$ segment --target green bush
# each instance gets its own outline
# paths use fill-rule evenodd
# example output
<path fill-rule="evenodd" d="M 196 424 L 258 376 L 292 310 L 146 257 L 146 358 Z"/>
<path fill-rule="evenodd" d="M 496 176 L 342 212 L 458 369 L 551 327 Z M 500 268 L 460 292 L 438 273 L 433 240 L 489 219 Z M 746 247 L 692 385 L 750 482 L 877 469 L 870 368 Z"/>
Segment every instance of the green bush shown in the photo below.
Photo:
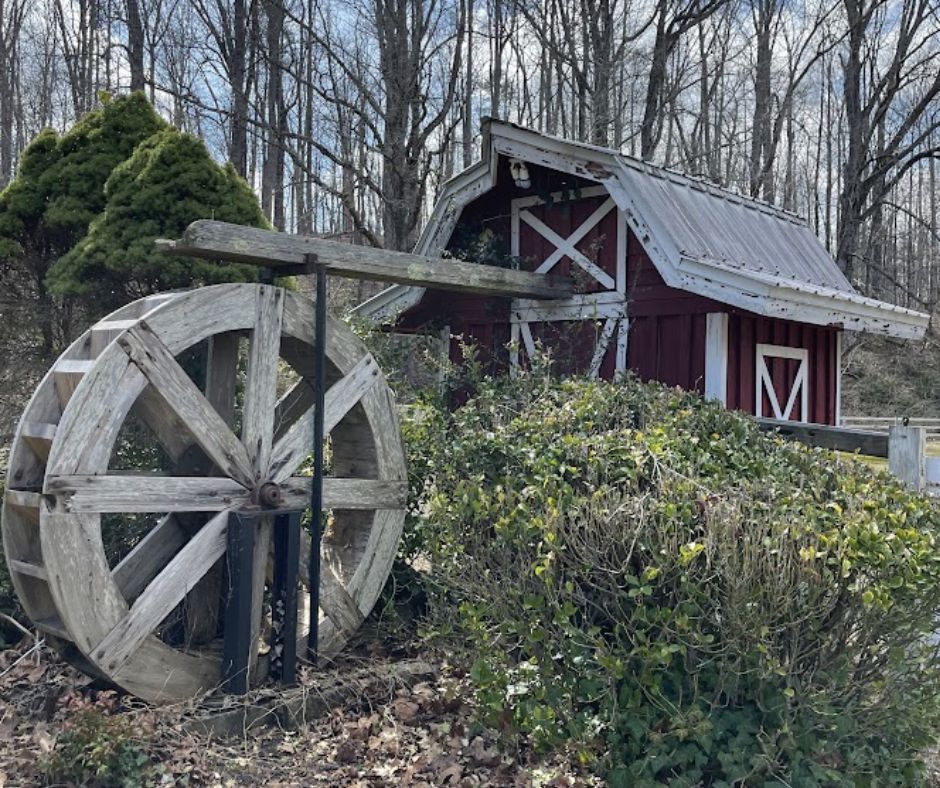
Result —
<path fill-rule="evenodd" d="M 451 414 L 414 406 L 406 423 L 414 507 L 404 551 L 431 559 L 432 626 L 451 645 L 472 643 L 471 673 L 484 714 L 541 747 L 568 746 L 606 772 L 612 786 L 871 786 L 915 783 L 919 751 L 936 737 L 940 665 L 930 638 L 940 606 L 939 515 L 931 503 L 862 465 L 760 434 L 753 422 L 684 393 L 629 379 L 619 384 L 575 380 L 553 383 L 534 376 L 513 382 L 483 382 L 471 402 Z"/>
<path fill-rule="evenodd" d="M 158 771 L 148 751 L 149 730 L 132 715 L 116 713 L 114 698 L 106 695 L 96 702 L 77 699 L 72 702 L 68 718 L 57 737 L 54 750 L 40 762 L 40 769 L 48 785 L 74 785 L 92 788 L 138 788 L 152 783 Z"/>

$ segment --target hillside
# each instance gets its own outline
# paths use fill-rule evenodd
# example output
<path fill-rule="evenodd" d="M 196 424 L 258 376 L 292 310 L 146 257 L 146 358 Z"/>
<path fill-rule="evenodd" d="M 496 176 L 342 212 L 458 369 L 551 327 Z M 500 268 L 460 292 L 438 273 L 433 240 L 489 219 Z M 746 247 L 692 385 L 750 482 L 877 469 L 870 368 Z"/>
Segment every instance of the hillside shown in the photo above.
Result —
<path fill-rule="evenodd" d="M 847 334 L 843 350 L 843 391 L 842 411 L 844 415 L 934 417 L 940 417 L 940 333 L 932 327 L 922 342 L 908 342 L 887 338 L 870 336 L 856 339 Z"/>

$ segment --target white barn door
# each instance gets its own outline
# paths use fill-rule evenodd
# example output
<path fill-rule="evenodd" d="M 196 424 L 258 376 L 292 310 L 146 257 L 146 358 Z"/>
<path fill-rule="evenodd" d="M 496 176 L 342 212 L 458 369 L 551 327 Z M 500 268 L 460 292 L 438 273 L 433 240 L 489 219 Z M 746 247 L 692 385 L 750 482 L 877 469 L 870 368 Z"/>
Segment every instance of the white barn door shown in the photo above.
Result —
<path fill-rule="evenodd" d="M 808 349 L 758 343 L 756 347 L 756 391 L 755 412 L 756 416 L 783 420 L 796 420 L 807 423 L 810 396 L 808 370 Z M 775 359 L 797 361 L 795 374 L 787 389 L 787 382 L 780 391 L 774 384 L 772 368 Z M 797 400 L 800 404 L 799 419 L 792 418 Z M 770 403 L 770 413 L 765 409 L 765 399 Z"/>

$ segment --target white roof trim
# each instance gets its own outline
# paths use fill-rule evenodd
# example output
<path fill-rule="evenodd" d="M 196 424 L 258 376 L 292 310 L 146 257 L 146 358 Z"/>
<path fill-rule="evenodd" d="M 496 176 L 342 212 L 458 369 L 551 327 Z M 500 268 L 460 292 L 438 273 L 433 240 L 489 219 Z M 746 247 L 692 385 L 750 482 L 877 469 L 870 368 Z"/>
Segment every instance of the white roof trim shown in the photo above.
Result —
<path fill-rule="evenodd" d="M 690 257 L 673 242 L 673 238 L 654 211 L 644 204 L 642 194 L 633 193 L 624 184 L 630 170 L 661 178 L 755 210 L 768 216 L 805 228 L 802 218 L 758 200 L 753 200 L 701 180 L 620 155 L 616 151 L 553 137 L 503 122 L 493 121 L 484 126 L 484 158 L 448 181 L 415 250 L 420 254 L 438 255 L 443 252 L 464 206 L 494 186 L 499 155 L 515 157 L 603 184 L 616 203 L 667 285 L 692 292 L 762 315 L 905 338 L 922 338 L 930 320 L 927 314 L 883 302 L 851 292 L 734 265 L 731 261 Z M 355 308 L 354 313 L 376 320 L 387 319 L 418 304 L 425 291 L 421 288 L 395 285 Z"/>

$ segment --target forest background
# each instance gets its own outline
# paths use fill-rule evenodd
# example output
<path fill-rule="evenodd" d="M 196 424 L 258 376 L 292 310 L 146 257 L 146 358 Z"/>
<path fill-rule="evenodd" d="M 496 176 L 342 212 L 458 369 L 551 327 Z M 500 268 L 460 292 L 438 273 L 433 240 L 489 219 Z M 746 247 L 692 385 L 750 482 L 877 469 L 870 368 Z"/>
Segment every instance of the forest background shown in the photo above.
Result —
<path fill-rule="evenodd" d="M 481 117 L 496 116 L 547 132 L 603 145 L 705 178 L 796 212 L 807 220 L 860 292 L 914 308 L 932 310 L 940 292 L 938 160 L 940 156 L 940 0 L 0 0 L 0 187 L 13 179 L 22 151 L 43 127 L 63 131 L 107 96 L 141 89 L 171 125 L 204 139 L 216 161 L 229 162 L 256 192 L 267 220 L 278 229 L 406 250 L 412 247 L 442 183 L 478 156 Z M 43 292 L 43 283 L 10 265 L 0 268 L 0 435 L 10 435 L 25 394 L 70 334 L 82 327 L 65 304 Z M 904 388 L 910 376 L 893 367 L 869 409 L 931 411 L 934 374 L 912 394 Z M 37 335 L 37 322 L 64 325 L 52 346 Z M 891 347 L 866 366 L 880 371 L 878 357 L 906 361 Z M 372 292 L 364 284 L 346 300 L 352 302 Z M 930 363 L 915 360 L 918 375 Z"/>

